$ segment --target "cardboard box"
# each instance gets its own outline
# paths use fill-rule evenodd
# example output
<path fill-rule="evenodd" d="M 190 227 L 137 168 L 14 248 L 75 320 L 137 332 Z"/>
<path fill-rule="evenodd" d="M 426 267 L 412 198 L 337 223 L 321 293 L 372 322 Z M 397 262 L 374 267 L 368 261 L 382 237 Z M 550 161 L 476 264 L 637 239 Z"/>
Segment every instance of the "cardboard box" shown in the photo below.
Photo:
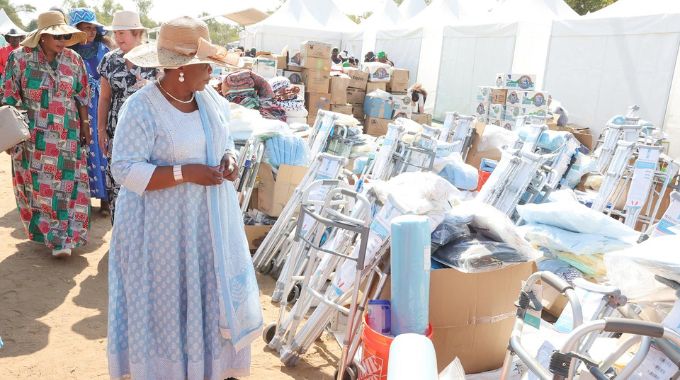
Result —
<path fill-rule="evenodd" d="M 388 92 L 393 93 L 398 93 L 405 94 L 408 90 L 409 85 L 408 82 L 397 82 L 391 81 L 387 84 L 386 88 Z"/>
<path fill-rule="evenodd" d="M 392 68 L 391 77 L 390 82 L 397 82 L 395 83 L 403 82 L 407 82 L 408 84 L 409 78 L 409 71 L 408 69 L 396 68 Z"/>
<path fill-rule="evenodd" d="M 487 124 L 494 125 L 501 127 L 504 121 L 503 118 L 497 118 L 489 116 Z"/>
<path fill-rule="evenodd" d="M 499 104 L 504 106 L 506 102 L 508 89 L 505 89 L 493 88 L 490 93 L 491 99 L 491 104 Z"/>
<path fill-rule="evenodd" d="M 518 298 L 522 284 L 535 270 L 534 263 L 522 263 L 497 270 L 474 273 L 464 273 L 454 269 L 442 269 L 432 270 L 430 274 L 429 309 L 430 323 L 433 329 L 432 341 L 436 352 L 438 371 L 442 371 L 456 356 L 460 359 L 466 373 L 478 373 L 496 369 L 502 366 L 515 319 L 516 310 L 515 303 Z M 390 299 L 390 281 L 387 281 L 386 288 L 380 296 L 384 299 Z"/>
<path fill-rule="evenodd" d="M 365 119 L 365 116 L 363 112 L 363 102 L 361 103 L 355 103 L 351 104 L 352 108 L 352 114 L 355 118 L 361 122 Z"/>
<path fill-rule="evenodd" d="M 277 60 L 277 68 L 282 70 L 286 70 L 287 66 L 287 55 L 273 54 L 272 53 L 272 57 Z"/>
<path fill-rule="evenodd" d="M 321 109 L 326 110 L 330 110 L 331 99 L 329 93 L 314 93 L 306 92 L 305 96 L 308 114 L 316 116 L 317 112 Z"/>
<path fill-rule="evenodd" d="M 332 104 L 330 107 L 331 112 L 335 112 L 348 115 L 352 115 L 353 113 L 353 106 L 350 104 Z"/>
<path fill-rule="evenodd" d="M 360 89 L 354 88 L 349 88 L 346 90 L 347 96 L 347 102 L 353 104 L 359 104 L 359 103 L 363 105 L 364 99 L 366 95 L 366 91 Z"/>
<path fill-rule="evenodd" d="M 488 119 L 489 114 L 490 102 L 482 101 L 483 102 L 478 102 L 475 106 L 473 112 L 475 116 L 479 119 L 481 118 L 486 119 Z"/>
<path fill-rule="evenodd" d="M 331 98 L 332 104 L 339 104 L 343 105 L 348 103 L 348 99 L 347 92 L 350 79 L 348 78 L 336 76 L 332 76 L 330 79 L 330 88 Z"/>
<path fill-rule="evenodd" d="M 478 169 L 480 165 L 482 159 L 485 158 L 498 161 L 501 157 L 501 151 L 497 149 L 491 149 L 483 151 L 479 151 L 478 147 L 485 130 L 487 123 L 483 122 L 478 122 L 474 124 L 475 132 L 473 135 L 471 144 L 469 152 L 466 159 L 466 163 Z"/>
<path fill-rule="evenodd" d="M 304 69 L 302 72 L 302 78 L 306 88 L 306 92 L 317 93 L 328 93 L 330 84 L 330 77 L 329 73 L 324 72 L 315 70 Z"/>
<path fill-rule="evenodd" d="M 293 84 L 303 84 L 303 78 L 301 72 L 285 70 L 283 72 L 283 76 L 287 78 L 288 78 L 292 85 Z"/>
<path fill-rule="evenodd" d="M 368 73 L 362 71 L 358 69 L 352 68 L 345 71 L 348 76 L 350 77 L 350 81 L 348 87 L 353 88 L 364 90 L 366 89 L 366 85 L 368 81 Z"/>
<path fill-rule="evenodd" d="M 556 127 L 556 130 L 561 131 L 566 131 L 572 133 L 576 139 L 590 150 L 592 150 L 594 146 L 594 142 L 593 137 L 588 128 L 579 127 L 574 125 L 568 125 L 565 127 Z"/>
<path fill-rule="evenodd" d="M 526 107 L 534 107 L 540 109 L 547 110 L 547 101 L 549 96 L 546 92 L 530 91 L 520 91 L 521 104 Z"/>
<path fill-rule="evenodd" d="M 391 94 L 394 104 L 393 120 L 399 117 L 402 117 L 410 119 L 412 114 L 412 100 L 410 96 L 406 94 Z"/>
<path fill-rule="evenodd" d="M 479 86 L 478 89 L 475 99 L 477 103 L 486 103 L 490 104 L 491 102 L 491 92 L 493 88 L 494 87 L 486 86 Z"/>
<path fill-rule="evenodd" d="M 253 64 L 252 71 L 266 79 L 270 79 L 276 76 L 277 67 L 277 63 L 276 59 L 272 58 L 268 58 L 264 56 L 256 58 Z"/>
<path fill-rule="evenodd" d="M 258 188 L 258 204 L 259 210 L 272 217 L 278 217 L 289 200 L 295 189 L 307 172 L 308 168 L 300 166 L 280 165 L 277 176 L 274 180 L 272 169 L 268 164 L 262 163 L 258 172 L 258 176 L 260 179 L 260 184 Z"/>
<path fill-rule="evenodd" d="M 507 90 L 506 104 L 506 108 L 508 106 L 520 106 L 522 101 L 522 91 L 514 90 Z"/>
<path fill-rule="evenodd" d="M 423 113 L 412 113 L 411 118 L 411 120 L 413 120 L 420 124 L 431 125 L 432 123 L 432 116 L 431 114 Z"/>
<path fill-rule="evenodd" d="M 389 82 L 391 78 L 391 74 L 392 66 L 378 62 L 369 62 L 362 65 L 362 70 L 368 73 L 368 82 Z"/>
<path fill-rule="evenodd" d="M 489 106 L 489 110 L 488 115 L 489 119 L 493 119 L 502 120 L 504 116 L 505 108 L 505 104 L 492 104 Z"/>
<path fill-rule="evenodd" d="M 249 246 L 249 250 L 254 251 L 259 247 L 261 243 L 273 226 L 271 225 L 245 225 L 245 231 Z"/>
<path fill-rule="evenodd" d="M 368 94 L 373 91 L 378 90 L 386 91 L 386 87 L 387 83 L 385 82 L 367 82 L 366 89 L 366 94 Z"/>
<path fill-rule="evenodd" d="M 392 119 L 394 112 L 395 108 L 393 99 L 391 97 L 387 98 L 378 97 L 372 96 L 369 95 L 365 97 L 364 104 L 364 113 L 368 119 L 369 118 Z"/>
<path fill-rule="evenodd" d="M 364 132 L 365 133 L 372 136 L 379 137 L 384 135 L 387 133 L 388 125 L 393 120 L 389 119 L 374 118 L 366 117 L 364 125 L 365 125 Z"/>
<path fill-rule="evenodd" d="M 496 86 L 509 89 L 516 89 L 520 90 L 531 91 L 535 90 L 536 76 L 529 74 L 509 74 L 501 73 L 497 74 L 496 81 Z"/>
<path fill-rule="evenodd" d="M 331 64 L 330 59 L 326 58 L 322 58 L 302 56 L 301 66 L 306 69 L 322 71 L 330 74 Z"/>
<path fill-rule="evenodd" d="M 331 59 L 331 45 L 323 42 L 313 41 L 304 41 L 301 46 L 301 56 Z"/>

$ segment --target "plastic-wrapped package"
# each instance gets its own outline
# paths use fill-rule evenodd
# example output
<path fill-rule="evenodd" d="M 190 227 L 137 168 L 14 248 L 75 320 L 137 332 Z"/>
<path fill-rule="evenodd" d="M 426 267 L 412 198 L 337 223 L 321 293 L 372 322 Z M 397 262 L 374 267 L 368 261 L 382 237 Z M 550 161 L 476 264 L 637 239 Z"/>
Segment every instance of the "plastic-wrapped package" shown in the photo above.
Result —
<path fill-rule="evenodd" d="M 582 272 L 573 267 L 566 262 L 559 259 L 545 259 L 537 262 L 538 270 L 551 272 L 559 276 L 563 279 L 569 283 L 573 285 L 573 281 L 577 278 L 583 277 Z"/>
<path fill-rule="evenodd" d="M 434 165 L 434 171 L 458 188 L 464 190 L 476 190 L 478 183 L 478 171 L 472 166 L 465 163 L 460 154 L 456 152 L 442 158 L 435 158 Z"/>
<path fill-rule="evenodd" d="M 265 141 L 265 159 L 272 167 L 277 169 L 282 164 L 297 166 L 306 166 L 309 161 L 309 148 L 302 138 L 292 135 L 275 135 Z"/>
<path fill-rule="evenodd" d="M 467 239 L 471 238 L 472 234 L 467 224 L 472 220 L 465 223 L 459 223 L 445 218 L 443 222 L 432 232 L 431 237 L 432 250 L 433 252 L 440 247 L 455 241 L 462 239 Z"/>
<path fill-rule="evenodd" d="M 527 257 L 522 255 L 508 244 L 489 240 L 475 239 L 474 238 L 455 241 L 440 247 L 432 255 L 433 260 L 449 267 L 453 267 L 463 272 L 470 273 L 498 269 L 510 264 L 524 262 L 528 261 Z"/>
<path fill-rule="evenodd" d="M 549 130 L 543 132 L 539 137 L 537 142 L 537 146 L 548 151 L 553 152 L 559 149 L 565 144 L 570 133 L 565 131 L 553 131 Z M 524 140 L 528 137 L 529 133 L 528 127 L 524 126 L 518 130 L 518 134 L 521 139 Z"/>
<path fill-rule="evenodd" d="M 560 228 L 548 225 L 530 223 L 518 228 L 523 237 L 536 246 L 544 247 L 554 251 L 559 251 L 582 255 L 605 253 L 622 249 L 631 246 L 632 243 L 596 234 L 582 233 L 573 232 Z"/>
<path fill-rule="evenodd" d="M 603 260 L 603 255 L 599 254 L 589 255 L 576 255 L 564 252 L 558 252 L 557 257 L 561 260 L 566 262 L 570 265 L 577 269 L 585 275 L 592 278 L 603 279 L 606 274 L 606 269 Z"/>
<path fill-rule="evenodd" d="M 484 151 L 493 149 L 497 149 L 499 150 L 507 146 L 512 146 L 517 141 L 518 137 L 516 133 L 495 125 L 489 124 L 485 128 L 478 144 L 478 151 Z"/>
<path fill-rule="evenodd" d="M 638 232 L 618 221 L 604 214 L 591 209 L 579 203 L 570 201 L 559 201 L 547 203 L 518 205 L 516 209 L 521 218 L 528 223 L 537 223 L 549 225 L 557 227 L 574 232 L 595 234 L 634 244 L 637 240 L 639 236 Z"/>
<path fill-rule="evenodd" d="M 423 215 L 424 214 L 441 213 L 443 218 L 444 214 L 451 209 L 449 201 L 459 200 L 461 197 L 460 191 L 451 185 L 449 182 L 433 173 L 425 172 L 406 172 L 394 177 L 387 182 L 374 182 L 372 186 L 382 203 L 387 202 L 387 195 L 390 193 L 401 208 L 415 214 Z"/>
<path fill-rule="evenodd" d="M 624 250 L 607 253 L 604 258 L 608 279 L 631 299 L 647 299 L 653 296 L 658 297 L 660 291 L 668 288 L 654 279 L 654 274 L 673 281 L 680 282 L 680 256 L 677 249 L 680 245 L 680 235 L 668 235 L 650 239 Z"/>
<path fill-rule="evenodd" d="M 596 166 L 596 161 L 591 158 L 590 156 L 586 155 L 579 151 L 576 153 L 574 161 L 564 178 L 564 184 L 573 189 L 579 184 L 583 176 L 591 171 L 595 170 Z"/>

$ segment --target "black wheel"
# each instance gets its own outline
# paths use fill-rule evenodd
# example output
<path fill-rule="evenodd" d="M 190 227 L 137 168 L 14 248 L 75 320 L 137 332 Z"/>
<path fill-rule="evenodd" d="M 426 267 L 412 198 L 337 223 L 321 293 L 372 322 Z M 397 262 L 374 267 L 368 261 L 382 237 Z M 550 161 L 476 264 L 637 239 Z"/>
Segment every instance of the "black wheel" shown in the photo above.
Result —
<path fill-rule="evenodd" d="M 265 343 L 268 344 L 272 341 L 275 335 L 276 331 L 276 323 L 270 323 L 270 324 L 266 326 L 263 330 L 263 334 L 262 336 Z"/>
<path fill-rule="evenodd" d="M 301 292 L 302 286 L 300 283 L 296 283 L 289 293 L 287 299 L 287 303 L 291 304 L 295 302 L 299 299 Z"/>

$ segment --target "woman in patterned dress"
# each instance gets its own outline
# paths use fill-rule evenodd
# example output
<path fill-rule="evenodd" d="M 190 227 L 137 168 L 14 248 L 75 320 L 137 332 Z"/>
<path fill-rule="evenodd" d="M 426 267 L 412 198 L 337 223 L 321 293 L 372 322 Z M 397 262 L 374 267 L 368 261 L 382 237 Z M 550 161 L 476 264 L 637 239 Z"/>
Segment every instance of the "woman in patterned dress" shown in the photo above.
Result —
<path fill-rule="evenodd" d="M 90 192 L 91 196 L 101 200 L 101 212 L 109 212 L 108 197 L 106 186 L 105 174 L 107 165 L 107 159 L 102 153 L 99 146 L 97 111 L 99 96 L 99 74 L 96 69 L 104 56 L 109 50 L 103 41 L 104 30 L 102 25 L 97 22 L 95 13 L 90 8 L 74 8 L 69 11 L 69 24 L 86 33 L 88 41 L 76 45 L 72 48 L 83 58 L 88 74 L 88 80 L 90 88 L 90 100 L 88 110 L 90 118 L 90 130 L 93 137 L 89 147 L 89 154 L 87 158 Z"/>
<path fill-rule="evenodd" d="M 134 93 L 122 107 L 114 140 L 111 166 L 113 174 L 121 186 L 110 248 L 109 265 L 108 354 L 110 377 L 116 379 L 214 380 L 248 375 L 250 364 L 250 344 L 259 336 L 263 322 L 257 284 L 235 190 L 232 182 L 238 174 L 229 127 L 229 102 L 208 85 L 212 64 L 224 64 L 227 50 L 211 43 L 206 23 L 196 19 L 183 17 L 162 24 L 157 44 L 140 46 L 124 56 L 139 66 L 164 68 L 164 77 Z"/>
<path fill-rule="evenodd" d="M 129 51 L 142 43 L 142 39 L 146 29 L 141 23 L 139 16 L 136 12 L 128 11 L 115 12 L 111 27 L 106 29 L 113 31 L 114 38 L 119 48 L 106 54 L 100 62 L 97 70 L 100 76 L 100 89 L 98 111 L 98 132 L 100 149 L 109 159 L 113 149 L 111 143 L 114 138 L 119 112 L 126 99 L 150 80 L 155 79 L 158 70 L 154 68 L 143 68 L 135 66 L 123 57 Z M 115 202 L 120 186 L 115 181 L 111 173 L 109 164 L 106 168 L 106 186 L 111 213 L 111 220 L 113 224 L 115 210 Z"/>
<path fill-rule="evenodd" d="M 88 75 L 80 56 L 66 47 L 85 41 L 85 33 L 67 25 L 61 13 L 52 11 L 40 14 L 38 18 L 38 28 L 22 41 L 22 47 L 13 51 L 9 57 L 4 78 L 3 93 L 3 103 L 16 106 L 27 111 L 31 136 L 29 140 L 12 149 L 13 186 L 21 219 L 31 240 L 42 243 L 52 249 L 52 254 L 57 257 L 69 256 L 72 249 L 86 243 L 88 235 L 90 206 L 90 194 L 87 171 L 86 148 L 90 141 L 89 117 L 87 112 L 88 96 Z"/>

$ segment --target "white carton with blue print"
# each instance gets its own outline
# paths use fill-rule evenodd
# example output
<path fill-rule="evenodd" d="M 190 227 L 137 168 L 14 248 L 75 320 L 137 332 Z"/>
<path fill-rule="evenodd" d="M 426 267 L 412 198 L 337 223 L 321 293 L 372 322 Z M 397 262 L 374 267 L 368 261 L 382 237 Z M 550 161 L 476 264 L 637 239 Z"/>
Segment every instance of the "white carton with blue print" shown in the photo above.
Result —
<path fill-rule="evenodd" d="M 514 89 L 527 91 L 531 91 L 535 90 L 536 76 L 532 74 L 515 74 L 499 73 L 496 77 L 495 86 L 510 89 Z"/>

